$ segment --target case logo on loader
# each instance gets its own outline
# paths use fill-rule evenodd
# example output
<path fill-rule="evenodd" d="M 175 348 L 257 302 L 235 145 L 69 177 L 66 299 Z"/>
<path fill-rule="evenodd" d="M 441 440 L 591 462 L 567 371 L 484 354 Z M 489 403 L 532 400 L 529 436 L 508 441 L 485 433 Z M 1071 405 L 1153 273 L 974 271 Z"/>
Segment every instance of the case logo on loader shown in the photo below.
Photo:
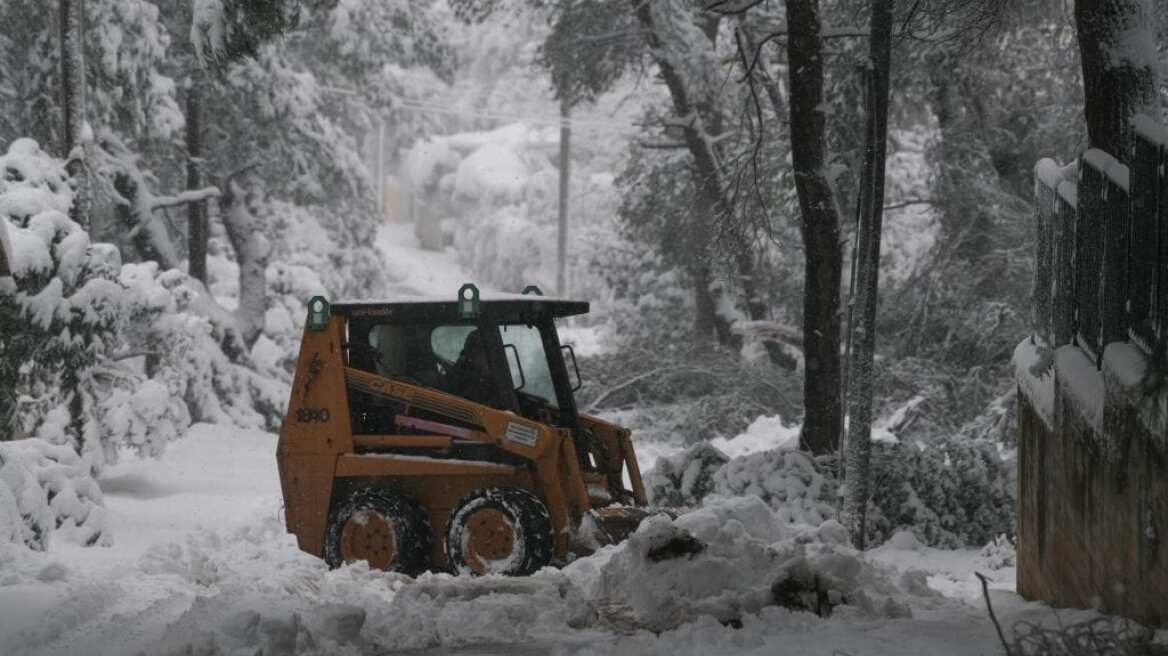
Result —
<path fill-rule="evenodd" d="M 506 438 L 510 441 L 529 447 L 535 447 L 538 440 L 538 429 L 527 425 L 514 422 L 509 422 L 505 434 Z"/>
<path fill-rule="evenodd" d="M 326 408 L 305 408 L 296 409 L 297 421 L 300 423 L 328 423 L 330 416 L 329 410 Z"/>

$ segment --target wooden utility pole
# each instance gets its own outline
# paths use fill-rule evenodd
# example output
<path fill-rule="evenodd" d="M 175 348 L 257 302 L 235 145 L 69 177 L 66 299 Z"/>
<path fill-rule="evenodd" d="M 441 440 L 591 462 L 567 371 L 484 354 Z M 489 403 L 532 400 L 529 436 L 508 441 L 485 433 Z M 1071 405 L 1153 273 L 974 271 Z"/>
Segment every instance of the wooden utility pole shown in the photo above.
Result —
<path fill-rule="evenodd" d="M 200 189 L 202 185 L 200 168 L 203 154 L 202 143 L 202 128 L 200 71 L 196 70 L 192 73 L 187 89 L 186 105 L 187 189 L 191 191 Z M 187 204 L 188 222 L 189 254 L 188 275 L 206 284 L 207 280 L 207 265 L 208 221 L 206 200 L 193 200 Z"/>
<path fill-rule="evenodd" d="M 557 295 L 567 296 L 566 279 L 566 257 L 570 170 L 570 104 L 566 99 L 561 101 L 561 122 L 559 168 L 560 177 L 559 182 L 559 205 L 557 255 Z"/>

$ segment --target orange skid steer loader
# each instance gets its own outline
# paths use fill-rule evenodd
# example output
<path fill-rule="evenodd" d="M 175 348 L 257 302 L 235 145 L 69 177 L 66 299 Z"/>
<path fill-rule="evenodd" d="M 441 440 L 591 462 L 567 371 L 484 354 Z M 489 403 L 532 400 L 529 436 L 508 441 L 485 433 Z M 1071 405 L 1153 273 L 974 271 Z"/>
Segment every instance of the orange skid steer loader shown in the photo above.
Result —
<path fill-rule="evenodd" d="M 573 394 L 581 382 L 572 346 L 560 344 L 554 319 L 589 312 L 588 302 L 544 298 L 536 287 L 483 299 L 474 285 L 466 284 L 455 299 L 422 299 L 328 303 L 323 297 L 312 298 L 277 456 L 288 530 L 296 535 L 300 549 L 323 558 L 332 567 L 363 559 L 376 568 L 413 574 L 428 569 L 523 575 L 624 538 L 647 514 L 644 488 L 628 430 L 578 412 Z"/>

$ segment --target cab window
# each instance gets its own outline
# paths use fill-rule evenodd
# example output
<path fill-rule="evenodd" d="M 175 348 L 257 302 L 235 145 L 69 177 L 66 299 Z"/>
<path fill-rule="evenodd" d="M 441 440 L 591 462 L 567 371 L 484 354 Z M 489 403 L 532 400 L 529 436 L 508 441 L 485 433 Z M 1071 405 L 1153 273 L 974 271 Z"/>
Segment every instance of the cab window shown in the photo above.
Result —
<path fill-rule="evenodd" d="M 509 351 L 507 360 L 511 370 L 512 380 L 519 393 L 535 397 L 553 407 L 558 407 L 558 401 L 541 334 L 537 327 L 520 324 L 505 324 L 498 327 L 505 350 Z M 517 354 L 519 363 L 514 362 Z"/>
<path fill-rule="evenodd" d="M 464 346 L 468 335 L 477 328 L 472 325 L 442 325 L 434 328 L 430 335 L 430 344 L 434 355 L 452 365 L 457 362 Z"/>
<path fill-rule="evenodd" d="M 372 327 L 370 331 L 368 340 L 373 356 L 375 373 L 388 378 L 404 375 L 405 356 L 402 338 L 402 326 L 394 324 L 379 324 Z"/>

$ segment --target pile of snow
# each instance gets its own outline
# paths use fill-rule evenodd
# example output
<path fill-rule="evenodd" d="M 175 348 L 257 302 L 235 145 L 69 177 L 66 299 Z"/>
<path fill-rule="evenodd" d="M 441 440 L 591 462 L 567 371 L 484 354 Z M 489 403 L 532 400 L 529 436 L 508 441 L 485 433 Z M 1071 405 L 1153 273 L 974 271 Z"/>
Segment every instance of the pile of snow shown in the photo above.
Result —
<path fill-rule="evenodd" d="M 70 543 L 87 546 L 113 543 L 106 528 L 106 513 L 101 492 L 88 467 L 72 449 L 32 438 L 0 443 L 0 544 L 16 544 L 40 551 L 48 550 L 51 535 L 58 535 Z"/>
<path fill-rule="evenodd" d="M 779 415 L 768 416 L 763 415 L 754 420 L 743 433 L 729 439 L 718 437 L 710 441 L 710 444 L 732 458 L 774 449 L 789 450 L 797 449 L 800 433 L 800 426 L 786 426 Z"/>
<path fill-rule="evenodd" d="M 826 614 L 843 609 L 862 617 L 912 617 L 912 607 L 931 607 L 940 604 L 939 595 L 926 585 L 924 572 L 900 573 L 869 561 L 849 546 L 847 531 L 833 520 L 816 527 L 789 525 L 776 516 L 759 497 L 746 497 L 708 499 L 705 506 L 672 520 L 662 514 L 647 519 L 627 541 L 611 549 L 592 582 L 587 575 L 577 577 L 599 608 L 619 608 L 638 627 L 661 632 L 709 615 L 721 622 L 737 621 L 768 606 L 779 605 Z M 571 577 L 582 569 L 573 564 L 564 571 Z"/>

